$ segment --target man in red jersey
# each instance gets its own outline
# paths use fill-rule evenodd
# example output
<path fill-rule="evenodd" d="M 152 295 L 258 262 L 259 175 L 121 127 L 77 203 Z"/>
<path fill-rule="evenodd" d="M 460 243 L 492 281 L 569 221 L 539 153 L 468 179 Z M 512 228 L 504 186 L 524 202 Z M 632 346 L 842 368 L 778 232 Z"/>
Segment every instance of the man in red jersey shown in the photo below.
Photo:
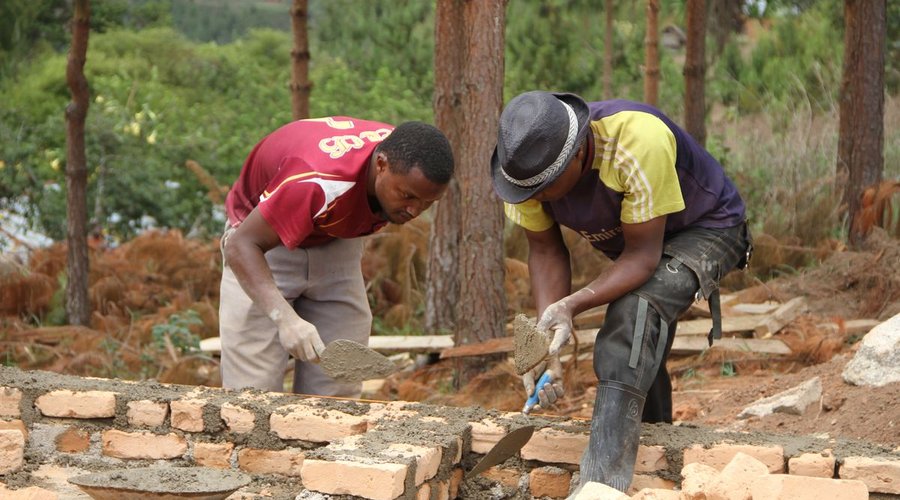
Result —
<path fill-rule="evenodd" d="M 406 122 L 395 128 L 387 124 L 340 116 L 291 122 L 266 136 L 253 148 L 225 202 L 229 222 L 221 242 L 224 260 L 220 299 L 221 370 L 224 388 L 250 387 L 270 391 L 283 391 L 284 368 L 290 356 L 296 357 L 293 389 L 296 393 L 355 397 L 362 391 L 359 383 L 340 383 L 327 376 L 316 363 L 326 343 L 343 338 L 367 345 L 372 320 L 360 265 L 363 248 L 362 236 L 371 234 L 390 222 L 402 224 L 418 216 L 443 195 L 454 169 L 451 147 L 445 136 L 435 127 L 419 122 Z"/>

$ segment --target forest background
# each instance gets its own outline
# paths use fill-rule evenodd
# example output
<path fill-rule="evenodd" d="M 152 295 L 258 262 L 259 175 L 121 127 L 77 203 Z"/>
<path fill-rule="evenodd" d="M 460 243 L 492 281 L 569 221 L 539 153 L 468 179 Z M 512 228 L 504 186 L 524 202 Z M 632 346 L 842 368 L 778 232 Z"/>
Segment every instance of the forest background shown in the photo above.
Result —
<path fill-rule="evenodd" d="M 231 185 L 251 147 L 265 134 L 290 120 L 290 1 L 194 0 L 94 0 L 86 71 L 92 101 L 87 120 L 88 195 L 90 226 L 112 248 L 151 228 L 175 229 L 190 237 L 214 240 L 225 221 L 215 187 Z M 722 163 L 747 200 L 754 232 L 788 251 L 753 269 L 762 280 L 815 263 L 817 247 L 833 247 L 843 238 L 840 216 L 840 186 L 835 174 L 838 98 L 842 70 L 843 2 L 839 0 L 774 0 L 744 2 L 739 25 L 718 22 L 715 8 L 728 2 L 710 1 L 707 59 L 708 148 Z M 0 206 L 5 224 L 14 222 L 56 241 L 65 239 L 66 221 L 64 112 L 69 96 L 65 76 L 71 7 L 66 0 L 7 0 L 0 7 Z M 348 115 L 394 123 L 412 119 L 433 122 L 434 52 L 434 3 L 429 1 L 309 0 L 311 116 Z M 592 100 L 610 97 L 642 100 L 644 48 L 644 2 L 615 1 L 613 96 L 602 95 L 604 13 L 598 0 L 510 0 L 507 6 L 504 99 L 530 89 L 567 90 Z M 900 3 L 888 2 L 884 169 L 885 179 L 900 179 Z M 423 252 L 418 253 L 395 278 L 407 311 L 399 322 L 376 317 L 376 331 L 417 331 L 422 312 L 415 288 L 424 281 Z M 684 108 L 683 45 L 661 49 L 659 107 L 678 121 Z M 682 0 L 663 0 L 659 28 L 683 27 L 685 14 Z M 59 292 L 47 309 L 25 319 L 34 326 L 64 323 Z M 521 239 L 509 228 L 507 255 L 523 259 Z M 895 203 L 891 233 L 898 235 L 900 208 Z M 166 324 L 175 329 L 186 317 L 172 315 Z M 205 170 L 185 168 L 189 159 Z M 11 245 L 7 235 L 0 233 L 0 244 Z"/>

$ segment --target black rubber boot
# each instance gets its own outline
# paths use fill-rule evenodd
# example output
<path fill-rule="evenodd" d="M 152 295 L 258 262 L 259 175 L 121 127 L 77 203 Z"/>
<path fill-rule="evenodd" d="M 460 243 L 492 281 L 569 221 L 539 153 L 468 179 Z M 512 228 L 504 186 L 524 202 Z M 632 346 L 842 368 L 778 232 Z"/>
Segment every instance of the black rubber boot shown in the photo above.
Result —
<path fill-rule="evenodd" d="M 638 388 L 614 381 L 601 381 L 598 386 L 598 391 L 593 412 L 589 443 L 582 457 L 580 468 L 580 484 L 584 485 L 588 482 L 599 482 L 625 492 L 631 484 L 639 442 L 642 411 L 645 401 L 645 396 Z"/>

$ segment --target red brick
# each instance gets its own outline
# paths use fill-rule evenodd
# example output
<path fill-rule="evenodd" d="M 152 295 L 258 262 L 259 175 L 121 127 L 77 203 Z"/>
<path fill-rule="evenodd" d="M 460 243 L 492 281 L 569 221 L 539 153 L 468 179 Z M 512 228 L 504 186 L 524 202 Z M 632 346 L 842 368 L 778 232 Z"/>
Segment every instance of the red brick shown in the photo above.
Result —
<path fill-rule="evenodd" d="M 868 488 L 870 492 L 893 494 L 900 494 L 900 460 L 876 459 L 865 457 L 849 457 L 844 459 L 839 471 L 840 478 L 862 481 Z"/>
<path fill-rule="evenodd" d="M 169 459 L 181 457 L 188 450 L 187 442 L 183 437 L 173 433 L 159 435 L 144 431 L 130 433 L 117 430 L 107 430 L 102 433 L 102 447 L 104 455 L 125 459 Z"/>
<path fill-rule="evenodd" d="M 676 485 L 673 481 L 652 475 L 644 474 L 633 474 L 632 482 L 626 494 L 633 495 L 644 489 L 663 489 L 665 490 L 674 489 Z"/>
<path fill-rule="evenodd" d="M 303 451 L 296 449 L 274 450 L 252 449 L 246 448 L 238 451 L 238 464 L 241 469 L 251 473 L 264 474 L 278 474 L 288 476 L 300 476 L 302 467 L 305 461 Z"/>
<path fill-rule="evenodd" d="M 639 445 L 634 472 L 637 473 L 644 473 L 662 471 L 668 470 L 668 463 L 665 455 L 666 451 L 663 446 L 651 446 Z"/>
<path fill-rule="evenodd" d="M 416 468 L 414 482 L 416 486 L 420 485 L 435 476 L 441 463 L 442 451 L 441 447 L 428 447 L 397 443 L 391 445 L 385 450 L 380 453 L 388 458 L 403 457 L 414 458 L 416 461 Z"/>
<path fill-rule="evenodd" d="M 22 397 L 22 393 L 19 389 L 10 387 L 0 386 L 0 417 L 13 417 L 17 418 L 21 416 L 21 412 L 20 405 Z"/>
<path fill-rule="evenodd" d="M 735 456 L 739 452 L 749 455 L 764 463 L 771 473 L 782 473 L 784 469 L 784 452 L 782 446 L 764 446 L 742 445 L 722 443 L 705 449 L 702 445 L 696 445 L 684 450 L 684 458 L 683 462 L 685 465 L 696 462 L 708 465 L 718 470 L 723 469 Z"/>
<path fill-rule="evenodd" d="M 821 453 L 805 453 L 789 459 L 788 464 L 789 473 L 793 475 L 828 478 L 833 478 L 835 474 L 835 457 L 828 451 Z"/>
<path fill-rule="evenodd" d="M 170 402 L 171 416 L 170 418 L 172 427 L 189 432 L 202 432 L 204 428 L 203 417 L 203 410 L 207 401 L 196 399 L 183 399 Z"/>
<path fill-rule="evenodd" d="M 194 444 L 193 453 L 194 462 L 199 465 L 207 467 L 227 469 L 231 467 L 231 456 L 234 449 L 234 444 L 230 443 L 205 443 L 199 442 Z"/>
<path fill-rule="evenodd" d="M 0 497 L 4 500 L 56 500 L 60 497 L 56 493 L 40 487 L 34 486 L 12 490 L 6 489 L 2 483 L 0 483 Z"/>
<path fill-rule="evenodd" d="M 491 419 L 484 419 L 480 421 L 470 423 L 472 430 L 472 439 L 471 450 L 476 453 L 485 454 L 503 437 L 507 434 L 507 428 L 495 422 Z"/>
<path fill-rule="evenodd" d="M 571 472 L 557 467 L 547 466 L 532 469 L 529 474 L 529 483 L 531 492 L 534 497 L 540 497 L 563 498 L 568 497 L 571 478 Z"/>
<path fill-rule="evenodd" d="M 90 433 L 84 430 L 74 427 L 70 427 L 65 431 L 56 436 L 56 447 L 57 451 L 67 453 L 78 453 L 86 451 L 90 446 Z"/>
<path fill-rule="evenodd" d="M 42 395 L 37 398 L 35 405 L 43 415 L 54 417 L 65 417 L 86 419 L 115 417 L 115 393 L 106 391 L 83 391 L 75 392 L 68 390 L 57 390 Z"/>
<path fill-rule="evenodd" d="M 650 488 L 643 488 L 632 496 L 631 500 L 681 500 L 681 493 L 670 489 Z"/>
<path fill-rule="evenodd" d="M 767 466 L 758 460 L 748 455 L 739 452 L 734 457 L 711 482 L 707 484 L 706 491 L 707 500 L 751 500 L 751 485 L 759 476 L 768 474 Z"/>
<path fill-rule="evenodd" d="M 334 410 L 307 405 L 290 405 L 281 408 L 270 416 L 270 430 L 283 439 L 297 439 L 314 442 L 333 442 L 345 437 L 366 432 L 368 424 L 366 418 Z"/>
<path fill-rule="evenodd" d="M 682 495 L 685 500 L 706 500 L 706 489 L 718 475 L 719 471 L 708 465 L 697 462 L 685 464 L 681 472 L 682 479 L 681 486 Z"/>
<path fill-rule="evenodd" d="M 354 495 L 373 500 L 393 500 L 404 493 L 404 484 L 408 469 L 406 465 L 387 463 L 367 463 L 344 460 L 330 461 L 309 459 L 304 461 L 301 474 L 301 479 L 304 486 L 311 490 L 328 494 L 343 494 Z"/>
<path fill-rule="evenodd" d="M 753 500 L 849 500 L 867 500 L 869 496 L 865 484 L 860 481 L 841 480 L 782 474 L 771 474 L 758 477 L 752 484 L 751 489 Z"/>
<path fill-rule="evenodd" d="M 231 432 L 242 433 L 247 433 L 253 430 L 255 426 L 255 417 L 254 413 L 246 409 L 230 403 L 226 403 L 222 405 L 220 412 L 221 417 Z"/>
<path fill-rule="evenodd" d="M 11 421 L 0 421 L 0 430 L 17 430 L 21 432 L 27 442 L 28 436 L 28 431 L 23 421 L 21 420 L 13 420 Z"/>
<path fill-rule="evenodd" d="M 168 413 L 168 404 L 163 402 L 158 402 L 147 400 L 141 400 L 139 401 L 132 401 L 128 402 L 126 415 L 131 426 L 142 427 L 155 427 L 162 426 L 165 422 L 166 417 Z"/>
<path fill-rule="evenodd" d="M 484 471 L 480 476 L 510 488 L 517 489 L 523 474 L 522 472 L 516 469 L 502 468 L 495 466 L 493 466 Z"/>
<path fill-rule="evenodd" d="M 24 464 L 24 454 L 25 440 L 23 435 L 20 431 L 11 429 L 0 430 L 0 474 L 5 474 L 19 470 Z"/>
<path fill-rule="evenodd" d="M 580 463 L 581 456 L 587 445 L 588 437 L 587 433 L 577 433 L 548 428 L 544 428 L 537 431 L 521 451 L 522 458 L 529 460 L 535 460 L 547 463 L 563 463 L 576 465 Z"/>

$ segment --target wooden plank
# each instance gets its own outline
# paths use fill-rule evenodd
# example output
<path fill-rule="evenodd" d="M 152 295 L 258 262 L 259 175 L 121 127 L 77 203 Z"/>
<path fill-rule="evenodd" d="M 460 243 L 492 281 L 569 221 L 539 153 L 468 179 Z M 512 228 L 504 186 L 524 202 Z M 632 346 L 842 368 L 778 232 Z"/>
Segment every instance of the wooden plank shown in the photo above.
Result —
<path fill-rule="evenodd" d="M 390 336 L 376 335 L 369 338 L 368 346 L 371 348 L 384 354 L 392 354 L 409 352 L 412 353 L 427 353 L 440 352 L 446 349 L 453 347 L 453 339 L 451 335 L 432 335 Z"/>
<path fill-rule="evenodd" d="M 726 317 L 722 319 L 722 329 L 723 333 L 734 333 L 754 330 L 764 318 L 757 315 Z M 698 319 L 679 322 L 677 329 L 677 335 L 692 336 L 707 335 L 712 327 L 712 319 Z"/>
<path fill-rule="evenodd" d="M 782 305 L 778 302 L 768 301 L 761 303 L 748 303 L 736 304 L 730 307 L 732 312 L 744 314 L 767 314 L 772 312 L 779 308 Z"/>
<path fill-rule="evenodd" d="M 874 327 L 882 323 L 881 321 L 873 319 L 858 319 L 854 320 L 849 320 L 844 323 L 845 332 L 849 335 L 867 334 Z"/>
<path fill-rule="evenodd" d="M 771 339 L 767 340 L 759 339 L 723 338 L 715 341 L 712 348 L 709 347 L 707 339 L 699 336 L 687 337 L 676 336 L 671 350 L 672 354 L 694 354 L 702 352 L 708 349 L 716 349 L 727 351 L 750 352 L 780 355 L 788 355 L 792 353 L 789 347 L 781 341 L 776 339 Z"/>
<path fill-rule="evenodd" d="M 514 344 L 513 337 L 502 337 L 484 342 L 453 347 L 442 350 L 440 355 L 440 359 L 474 356 L 514 352 Z"/>
<path fill-rule="evenodd" d="M 754 335 L 758 338 L 769 338 L 782 328 L 800 315 L 808 310 L 808 306 L 804 297 L 795 297 L 782 305 L 774 312 L 761 321 L 758 326 L 754 329 Z"/>
<path fill-rule="evenodd" d="M 200 351 L 207 353 L 214 354 L 219 354 L 221 351 L 221 341 L 219 337 L 209 337 L 211 338 L 202 339 L 200 342 Z"/>

